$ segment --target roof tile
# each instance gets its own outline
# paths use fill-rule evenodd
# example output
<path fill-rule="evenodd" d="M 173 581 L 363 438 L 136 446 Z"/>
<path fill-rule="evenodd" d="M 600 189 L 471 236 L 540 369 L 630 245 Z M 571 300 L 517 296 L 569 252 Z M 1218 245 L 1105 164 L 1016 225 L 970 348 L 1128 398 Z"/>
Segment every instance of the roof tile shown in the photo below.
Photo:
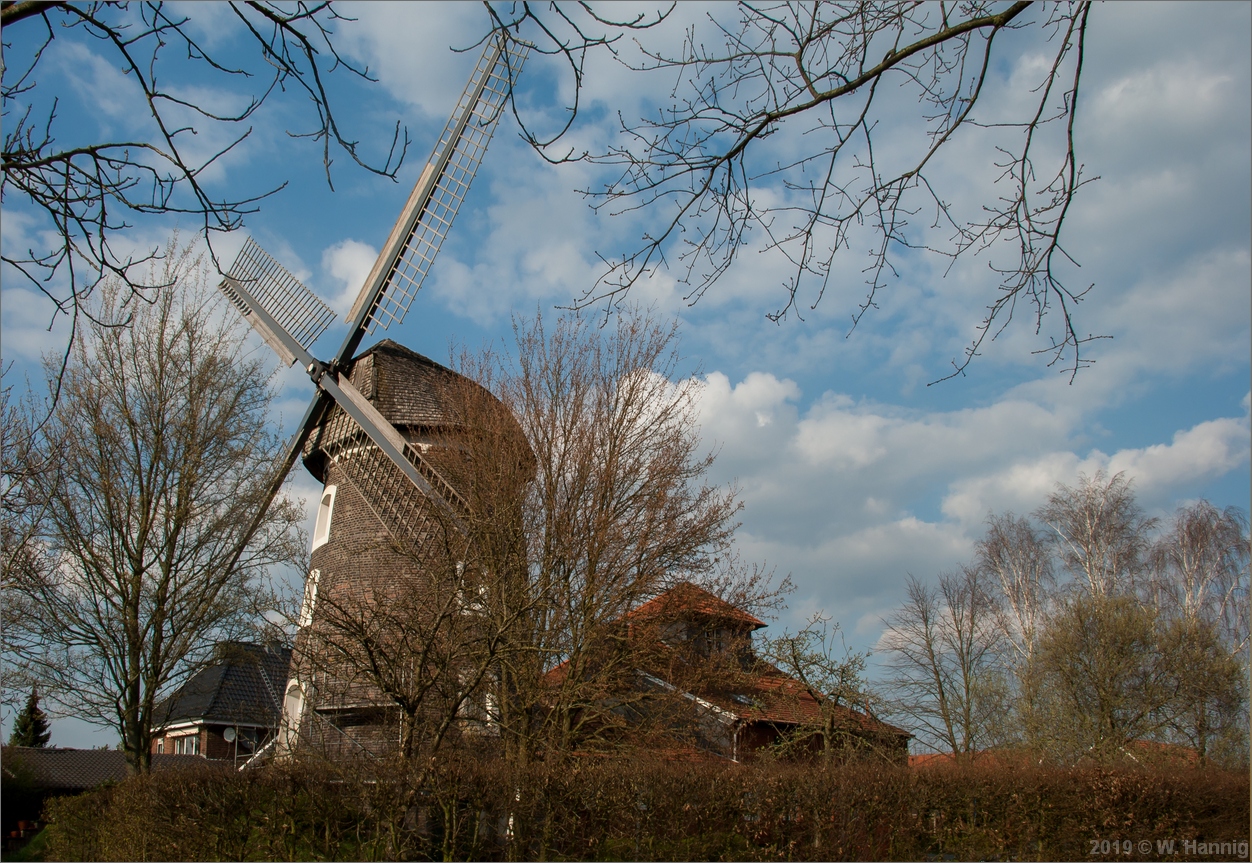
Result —
<path fill-rule="evenodd" d="M 51 748 L 36 748 L 4 746 L 2 756 L 6 774 L 20 764 L 30 771 L 37 786 L 48 789 L 69 791 L 90 789 L 106 781 L 120 781 L 128 775 L 125 753 L 118 750 L 90 750 Z M 205 759 L 191 755 L 152 755 L 152 770 L 159 771 L 206 764 Z"/>
<path fill-rule="evenodd" d="M 154 711 L 155 723 L 158 727 L 186 721 L 216 723 L 247 722 L 276 727 L 281 714 L 281 694 L 285 688 L 291 654 L 290 649 L 237 642 L 230 642 L 219 647 L 220 658 L 217 663 L 199 671 L 168 698 L 159 703 Z"/>
<path fill-rule="evenodd" d="M 729 621 L 755 629 L 768 626 L 758 618 L 690 582 L 681 582 L 672 588 L 628 613 L 626 617 L 635 619 L 655 617 L 659 618 L 675 616 L 685 613 L 692 613 L 709 619 Z"/>

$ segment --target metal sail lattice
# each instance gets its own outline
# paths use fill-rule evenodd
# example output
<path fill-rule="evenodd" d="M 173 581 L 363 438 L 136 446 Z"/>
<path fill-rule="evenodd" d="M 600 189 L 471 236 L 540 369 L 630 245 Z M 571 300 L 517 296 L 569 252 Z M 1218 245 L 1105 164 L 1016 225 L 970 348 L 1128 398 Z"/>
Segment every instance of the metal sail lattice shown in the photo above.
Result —
<path fill-rule="evenodd" d="M 241 284 L 283 329 L 307 349 L 321 336 L 335 319 L 335 313 L 318 297 L 264 251 L 252 238 L 248 238 L 227 276 Z M 245 302 L 225 284 L 221 287 L 245 316 L 251 313 Z"/>
<path fill-rule="evenodd" d="M 413 225 L 406 240 L 387 277 L 387 287 L 369 317 L 367 332 L 372 333 L 379 327 L 384 329 L 403 320 L 426 275 L 478 169 L 504 107 L 513 80 L 520 71 L 529 48 L 510 40 L 499 51 L 484 53 L 440 138 L 436 153 L 426 169 L 440 172 L 429 199 Z"/>

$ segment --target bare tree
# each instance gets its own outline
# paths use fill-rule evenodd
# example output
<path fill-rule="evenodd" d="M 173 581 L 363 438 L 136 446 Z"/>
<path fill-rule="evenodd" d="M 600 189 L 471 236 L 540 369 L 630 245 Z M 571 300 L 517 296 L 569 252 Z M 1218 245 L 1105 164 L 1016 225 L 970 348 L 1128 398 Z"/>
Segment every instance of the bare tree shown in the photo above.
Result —
<path fill-rule="evenodd" d="M 965 4 L 885 2 L 739 4 L 736 22 L 718 11 L 710 13 L 710 32 L 693 28 L 677 56 L 648 51 L 642 68 L 673 73 L 672 102 L 649 118 L 623 122 L 620 138 L 604 153 L 561 151 L 559 142 L 545 141 L 556 159 L 584 160 L 621 169 L 619 177 L 591 194 L 612 213 L 648 209 L 651 225 L 635 249 L 610 260 L 608 271 L 582 302 L 619 298 L 652 270 L 674 260 L 690 302 L 698 300 L 732 265 L 757 231 L 765 248 L 781 251 L 790 265 L 783 306 L 769 316 L 775 319 L 817 304 L 835 276 L 838 253 L 868 247 L 867 294 L 852 319 L 854 328 L 896 274 L 895 261 L 909 250 L 924 249 L 947 261 L 987 252 L 1000 281 L 972 342 L 954 365 L 953 376 L 964 370 L 988 338 L 996 338 L 1021 302 L 1032 306 L 1037 327 L 1056 321 L 1046 353 L 1074 373 L 1086 363 L 1082 349 L 1089 340 L 1072 317 L 1087 288 L 1068 287 L 1061 269 L 1070 261 L 1061 239 L 1072 199 L 1086 182 L 1073 142 L 1090 5 L 979 2 Z M 1019 50 L 1015 30 L 1043 35 L 1047 57 L 1008 115 L 979 111 L 993 69 Z M 968 210 L 952 201 L 961 192 L 944 182 L 940 153 L 969 143 L 984 147 L 998 174 Z M 917 122 L 903 134 L 894 128 L 890 147 L 878 139 L 898 100 L 919 103 Z"/>
<path fill-rule="evenodd" d="M 37 246 L 24 248 L 6 242 L 3 264 L 54 303 L 53 319 L 67 314 L 74 329 L 93 308 L 89 300 L 98 285 L 107 282 L 150 302 L 168 284 L 163 269 L 146 266 L 162 254 L 160 247 L 136 254 L 116 242 L 123 232 L 141 221 L 172 214 L 196 222 L 212 256 L 213 235 L 238 229 L 263 199 L 286 184 L 219 198 L 207 186 L 204 173 L 248 138 L 265 105 L 289 92 L 305 97 L 312 116 L 308 128 L 291 134 L 319 142 L 328 183 L 337 153 L 373 173 L 394 178 L 409 143 L 398 124 L 377 162 L 343 129 L 328 79 L 335 74 L 371 80 L 369 72 L 337 53 L 334 29 L 346 20 L 326 2 L 283 4 L 248 0 L 230 3 L 228 14 L 207 24 L 213 29 L 237 28 L 219 54 L 216 40 L 204 40 L 194 18 L 208 10 L 156 2 L 127 3 L 13 2 L 0 3 L 0 24 L 4 31 L 2 100 L 5 123 L 0 194 L 6 209 L 18 205 L 38 220 Z M 95 52 L 120 73 L 125 89 L 112 97 L 130 100 L 139 118 L 126 137 L 110 141 L 85 137 L 78 116 L 62 116 L 76 104 L 46 79 L 54 77 L 58 45 Z M 189 95 L 182 78 L 189 72 L 202 75 L 231 96 L 228 107 Z M 206 152 L 204 140 L 221 139 Z M 124 294 L 119 308 L 128 308 Z"/>
<path fill-rule="evenodd" d="M 976 544 L 977 566 L 994 578 L 1004 599 L 1002 630 L 1015 655 L 1024 662 L 1029 662 L 1035 648 L 1050 592 L 1054 585 L 1051 555 L 1044 539 L 1029 521 L 1010 513 L 1002 515 L 993 515 L 988 518 L 986 536 Z"/>
<path fill-rule="evenodd" d="M 976 569 L 965 567 L 958 571 L 941 575 L 938 590 L 910 577 L 907 602 L 888 619 L 883 645 L 891 654 L 888 664 L 894 675 L 888 682 L 895 711 L 920 724 L 921 738 L 957 757 L 969 758 L 987 743 L 988 727 L 1001 704 L 996 692 L 998 634 L 994 607 Z"/>
<path fill-rule="evenodd" d="M 866 664 L 870 652 L 848 652 L 836 623 L 832 628 L 828 617 L 817 613 L 798 631 L 767 640 L 758 653 L 799 682 L 805 692 L 817 702 L 821 709 L 822 723 L 820 728 L 802 730 L 795 743 L 806 743 L 805 731 L 819 735 L 824 759 L 829 761 L 838 754 L 874 748 L 878 741 L 869 736 L 857 718 L 860 713 L 872 715 L 871 702 L 877 699 L 871 692 L 866 677 Z"/>
<path fill-rule="evenodd" d="M 1039 685 L 1036 655 L 1039 639 L 1045 627 L 1055 588 L 1051 550 L 1043 535 L 1027 519 L 1008 514 L 989 516 L 986 536 L 976 544 L 976 565 L 990 580 L 989 589 L 999 588 L 994 605 L 1001 642 L 1000 660 L 1006 674 L 1006 684 L 1012 689 L 1006 695 L 1010 708 L 1001 716 L 996 736 L 1002 745 L 1024 743 L 1029 749 L 1038 749 L 1043 719 L 1039 712 Z"/>
<path fill-rule="evenodd" d="M 1130 592 L 1145 586 L 1142 579 L 1147 561 L 1149 534 L 1156 523 L 1145 516 L 1136 501 L 1131 480 L 1121 472 L 1110 478 L 1101 470 L 1091 477 L 1081 473 L 1075 487 L 1060 484 L 1034 516 L 1044 524 L 1062 569 L 1084 590 L 1094 596 L 1104 596 L 1120 592 Z"/>
<path fill-rule="evenodd" d="M 238 329 L 218 323 L 220 316 L 204 299 L 207 275 L 172 246 L 158 279 L 182 287 L 135 311 L 135 328 L 117 327 L 128 297 L 126 284 L 107 284 L 91 323 L 78 335 L 64 377 L 64 397 L 39 429 L 29 455 L 47 468 L 27 474 L 31 496 L 45 503 L 30 565 L 6 573 L 5 600 L 20 605 L 21 615 L 6 620 L 5 645 L 22 677 L 35 680 L 61 710 L 118 730 L 131 767 L 147 770 L 154 706 L 173 684 L 207 656 L 215 641 L 236 638 L 255 628 L 268 604 L 268 569 L 299 557 L 299 507 L 284 497 L 271 507 L 258 531 L 245 533 L 266 486 L 257 480 L 272 468 L 279 443 L 265 423 L 271 396 L 266 371 L 246 355 Z M 60 377 L 59 361 L 48 365 L 50 386 Z"/>
<path fill-rule="evenodd" d="M 706 478 L 713 456 L 701 453 L 695 411 L 696 379 L 677 380 L 676 328 L 637 310 L 620 314 L 607 334 L 579 315 L 565 315 L 550 329 L 540 317 L 515 324 L 517 365 L 497 371 L 497 391 L 519 420 L 536 462 L 526 501 L 525 530 L 530 587 L 538 599 L 525 636 L 530 652 L 513 654 L 522 665 L 508 675 L 528 689 L 507 695 L 517 702 L 513 726 L 503 730 L 525 748 L 539 743 L 563 750 L 610 724 L 610 695 L 619 695 L 639 664 L 626 648 L 624 614 L 682 579 L 712 581 L 723 572 L 739 506 L 732 491 L 708 485 Z"/>
<path fill-rule="evenodd" d="M 1219 510 L 1205 499 L 1177 511 L 1169 532 L 1152 547 L 1151 556 L 1155 577 L 1153 586 L 1160 604 L 1190 623 L 1207 621 L 1219 625 L 1223 639 L 1233 653 L 1244 653 L 1248 645 L 1248 608 L 1249 548 L 1247 515 L 1234 506 Z"/>
<path fill-rule="evenodd" d="M 34 414 L 29 393 L 24 404 L 14 403 L 12 385 L 0 388 L 0 556 L 0 587 L 7 588 L 26 572 L 33 572 L 43 563 L 37 540 L 37 534 L 43 518 L 46 501 L 41 500 L 34 481 L 39 473 L 50 470 L 53 466 L 41 459 L 31 449 L 40 427 L 28 421 Z M 10 601 L 0 611 L 5 627 L 23 613 L 18 602 Z M 11 679 L 7 676 L 0 685 L 5 687 L 5 702 L 9 700 Z"/>

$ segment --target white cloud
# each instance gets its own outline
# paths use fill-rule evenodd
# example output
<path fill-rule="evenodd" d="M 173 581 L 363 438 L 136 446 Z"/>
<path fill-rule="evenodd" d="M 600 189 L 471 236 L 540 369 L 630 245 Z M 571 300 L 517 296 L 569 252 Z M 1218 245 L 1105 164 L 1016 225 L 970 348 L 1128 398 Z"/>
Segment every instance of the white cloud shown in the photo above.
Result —
<path fill-rule="evenodd" d="M 69 319 L 65 316 L 59 316 L 50 331 L 49 325 L 53 320 L 55 306 L 46 296 L 21 287 L 5 288 L 0 304 L 3 308 L 3 352 L 6 363 L 18 359 L 37 364 L 43 355 L 52 352 L 63 352 L 69 335 Z"/>
<path fill-rule="evenodd" d="M 1127 471 L 1146 507 L 1167 509 L 1202 483 L 1248 468 L 1248 416 L 1210 419 L 1176 432 L 1170 442 L 1104 452 L 1083 445 L 1089 420 L 1081 407 L 1049 406 L 1016 395 L 973 409 L 918 411 L 883 403 L 856 400 L 846 393 L 827 392 L 803 408 L 803 393 L 795 381 L 756 371 L 734 384 L 724 372 L 710 372 L 702 381 L 699 404 L 703 434 L 710 447 L 720 449 L 714 477 L 737 485 L 745 505 L 739 548 L 748 559 L 766 560 L 793 576 L 799 588 L 788 621 L 823 606 L 869 638 L 875 622 L 900 593 L 907 572 L 926 578 L 969 558 L 989 511 L 1031 512 L 1061 483 L 1072 484 L 1080 473 Z"/>
<path fill-rule="evenodd" d="M 57 40 L 53 44 L 55 64 L 59 71 L 74 87 L 82 101 L 93 108 L 93 117 L 106 129 L 116 122 L 132 129 L 137 121 L 147 126 L 149 110 L 134 82 L 119 69 L 94 52 L 86 45 L 78 42 Z"/>
<path fill-rule="evenodd" d="M 341 316 L 346 315 L 358 296 L 378 256 L 378 251 L 368 244 L 352 239 L 345 239 L 325 250 L 322 255 L 322 268 L 341 285 L 341 289 L 327 303 Z"/>
<path fill-rule="evenodd" d="M 477 58 L 478 51 L 455 54 L 451 48 L 468 48 L 489 28 L 486 14 L 478 4 L 460 3 L 350 3 L 342 14 L 358 20 L 350 26 L 342 27 L 337 35 L 338 43 L 349 55 L 364 59 L 382 84 L 396 99 L 415 106 L 431 117 L 441 120 L 450 113 L 462 91 Z"/>
<path fill-rule="evenodd" d="M 1058 450 L 1022 458 L 1000 470 L 951 482 L 942 504 L 943 513 L 975 533 L 989 512 L 1011 510 L 1024 514 L 1042 505 L 1059 484 L 1073 484 L 1079 473 L 1092 474 L 1101 469 L 1112 475 L 1124 471 L 1135 483 L 1136 491 L 1142 502 L 1166 509 L 1198 483 L 1225 475 L 1249 463 L 1249 422 L 1247 418 L 1218 418 L 1174 433 L 1171 443 L 1119 450 L 1108 456 L 1096 448 L 1083 457 L 1071 450 Z"/>
<path fill-rule="evenodd" d="M 1203 479 L 1219 477 L 1248 464 L 1250 427 L 1246 416 L 1240 419 L 1221 418 L 1201 423 L 1191 428 L 1176 432 L 1170 444 L 1155 444 L 1144 448 L 1121 450 L 1108 459 L 1108 471 L 1112 473 L 1125 472 L 1135 479 L 1141 491 L 1159 499 L 1167 499 L 1174 490 Z"/>

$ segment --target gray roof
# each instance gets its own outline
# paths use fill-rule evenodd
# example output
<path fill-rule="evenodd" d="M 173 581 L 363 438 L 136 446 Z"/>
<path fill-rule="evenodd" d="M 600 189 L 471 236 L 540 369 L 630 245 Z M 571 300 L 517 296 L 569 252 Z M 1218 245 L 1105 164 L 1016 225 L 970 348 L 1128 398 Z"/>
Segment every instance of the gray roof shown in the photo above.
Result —
<path fill-rule="evenodd" d="M 397 426 L 443 427 L 459 425 L 459 413 L 452 402 L 458 386 L 469 380 L 438 363 L 389 339 L 384 339 L 353 360 L 353 381 L 382 414 Z"/>
<path fill-rule="evenodd" d="M 289 648 L 234 642 L 219 645 L 217 662 L 199 671 L 167 699 L 158 704 L 154 712 L 154 725 L 158 727 L 189 721 L 211 724 L 245 723 L 276 727 L 281 719 L 281 695 L 286 685 L 291 653 Z"/>
<path fill-rule="evenodd" d="M 106 781 L 120 781 L 127 776 L 125 753 L 117 750 L 90 750 L 4 746 L 2 757 L 5 774 L 21 773 L 24 767 L 36 787 L 61 791 L 78 791 L 92 788 Z M 152 770 L 159 771 L 206 764 L 205 759 L 191 755 L 152 755 Z"/>

